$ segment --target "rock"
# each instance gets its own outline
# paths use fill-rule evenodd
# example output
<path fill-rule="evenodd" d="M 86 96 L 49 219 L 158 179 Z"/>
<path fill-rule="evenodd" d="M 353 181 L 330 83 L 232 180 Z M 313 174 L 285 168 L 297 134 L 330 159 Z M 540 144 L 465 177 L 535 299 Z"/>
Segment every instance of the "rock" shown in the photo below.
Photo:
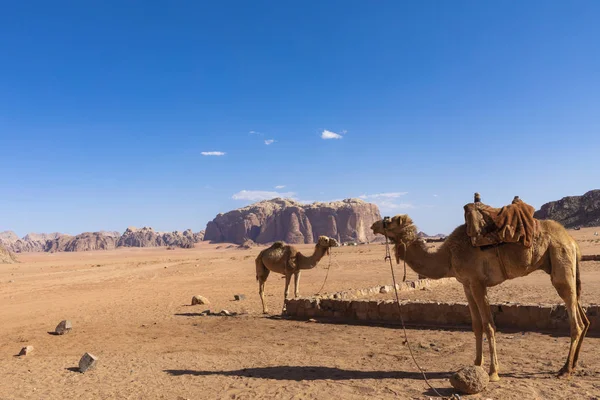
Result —
<path fill-rule="evenodd" d="M 207 305 L 211 303 L 204 297 L 200 295 L 196 295 L 194 296 L 193 296 L 191 304 L 194 305 Z"/>
<path fill-rule="evenodd" d="M 484 390 L 489 382 L 489 376 L 483 368 L 479 366 L 468 366 L 461 369 L 452 375 L 450 379 L 451 385 L 457 390 L 466 394 L 474 394 L 479 393 Z"/>
<path fill-rule="evenodd" d="M 387 286 L 381 286 L 379 292 L 382 294 L 386 294 L 390 292 L 391 291 L 391 287 Z"/>
<path fill-rule="evenodd" d="M 219 314 L 219 315 L 224 316 L 232 316 L 235 315 L 231 312 L 227 310 L 221 310 Z"/>
<path fill-rule="evenodd" d="M 246 296 L 243 294 L 237 294 L 233 296 L 236 301 L 241 301 L 246 299 Z"/>
<path fill-rule="evenodd" d="M 5 246 L 4 247 L 0 241 L 0 264 L 11 264 L 17 262 L 16 258 L 12 252 L 8 250 Z"/>
<path fill-rule="evenodd" d="M 46 244 L 49 240 L 53 240 L 63 235 L 59 233 L 42 234 L 32 233 L 28 234 L 21 239 L 12 232 L 9 231 L 0 233 L 0 243 L 10 251 L 14 253 L 33 252 L 40 252 L 45 251 Z"/>
<path fill-rule="evenodd" d="M 27 346 L 22 348 L 18 355 L 21 356 L 26 356 L 30 354 L 34 349 L 34 347 L 32 346 Z"/>
<path fill-rule="evenodd" d="M 569 196 L 556 201 L 552 201 L 541 206 L 540 210 L 535 212 L 534 217 L 540 219 L 549 219 L 557 221 L 567 228 L 583 227 L 600 226 L 600 189 L 589 191 L 583 195 L 579 196 Z"/>
<path fill-rule="evenodd" d="M 319 322 L 315 319 L 311 318 L 306 321 L 309 323 L 315 323 Z"/>
<path fill-rule="evenodd" d="M 55 329 L 55 333 L 59 335 L 62 335 L 71 331 L 72 327 L 72 324 L 70 320 L 64 320 L 59 323 Z"/>
<path fill-rule="evenodd" d="M 271 200 L 262 201 L 224 214 L 220 214 L 207 224 L 204 241 L 235 243 L 239 245 L 249 241 L 261 244 L 283 241 L 291 244 L 314 243 L 316 238 L 321 235 L 329 236 L 341 242 L 370 242 L 377 238 L 369 228 L 373 223 L 381 218 L 378 207 L 374 204 L 358 199 L 348 199 L 337 202 L 305 204 L 289 199 L 276 198 Z"/>
<path fill-rule="evenodd" d="M 94 232 L 86 232 L 75 236 L 63 235 L 54 239 L 47 241 L 43 250 L 51 253 L 58 252 L 92 251 L 95 250 L 111 250 L 116 248 L 118 237 L 112 236 L 112 233 Z"/>
<path fill-rule="evenodd" d="M 164 233 L 155 231 L 150 227 L 144 227 L 139 229 L 134 227 L 129 227 L 118 240 L 117 245 L 119 247 L 159 247 L 166 246 L 186 248 L 193 248 L 196 242 L 200 237 L 195 234 L 189 229 L 183 232 L 176 231 Z"/>
<path fill-rule="evenodd" d="M 95 356 L 89 353 L 85 353 L 82 357 L 79 362 L 79 370 L 82 374 L 89 370 L 95 369 L 97 364 L 98 358 Z"/>

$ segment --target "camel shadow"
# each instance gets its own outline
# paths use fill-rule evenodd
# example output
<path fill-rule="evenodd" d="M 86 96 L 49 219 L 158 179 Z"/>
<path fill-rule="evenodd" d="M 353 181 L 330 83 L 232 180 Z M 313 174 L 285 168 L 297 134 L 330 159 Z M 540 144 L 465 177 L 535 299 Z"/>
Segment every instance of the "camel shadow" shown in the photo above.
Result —
<path fill-rule="evenodd" d="M 348 370 L 337 368 L 317 366 L 276 366 L 272 367 L 250 368 L 236 370 L 224 371 L 205 371 L 183 370 L 165 370 L 166 373 L 172 376 L 183 376 L 187 375 L 196 376 L 210 376 L 214 375 L 243 377 L 265 379 L 295 381 L 339 380 L 370 379 L 405 379 L 420 380 L 424 378 L 420 372 L 393 371 L 370 371 Z M 452 373 L 446 372 L 427 372 L 428 379 L 442 379 L 449 378 Z"/>

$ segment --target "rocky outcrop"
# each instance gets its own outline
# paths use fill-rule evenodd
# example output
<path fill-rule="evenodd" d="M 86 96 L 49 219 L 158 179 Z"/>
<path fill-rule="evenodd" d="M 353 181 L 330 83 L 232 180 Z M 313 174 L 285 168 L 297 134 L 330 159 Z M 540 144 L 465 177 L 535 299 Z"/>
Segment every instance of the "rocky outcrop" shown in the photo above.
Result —
<path fill-rule="evenodd" d="M 75 236 L 63 235 L 53 240 L 47 240 L 44 251 L 51 252 L 67 252 L 82 251 L 105 250 L 116 249 L 116 243 L 118 239 L 109 233 L 101 232 L 87 232 Z"/>
<path fill-rule="evenodd" d="M 41 234 L 33 233 L 28 234 L 21 239 L 12 231 L 5 231 L 0 234 L 0 242 L 9 250 L 15 253 L 32 252 L 40 252 L 44 251 L 48 240 L 53 240 L 63 235 L 60 233 Z"/>
<path fill-rule="evenodd" d="M 580 227 L 600 226 L 600 190 L 592 190 L 581 196 L 573 196 L 565 197 L 560 200 L 547 203 L 543 205 L 539 210 L 535 212 L 534 217 L 540 219 L 549 219 L 554 220 L 562 224 L 567 228 Z"/>
<path fill-rule="evenodd" d="M 183 232 L 178 231 L 165 233 L 155 231 L 151 228 L 128 228 L 123 235 L 117 231 L 87 232 L 74 236 L 57 233 L 46 234 L 30 233 L 21 239 L 12 231 L 0 232 L 0 244 L 12 253 L 35 252 L 68 252 L 77 251 L 110 250 L 119 246 L 128 247 L 151 247 L 170 246 L 188 248 L 193 248 L 194 244 L 203 240 L 205 231 L 195 233 L 190 229 Z"/>
<path fill-rule="evenodd" d="M 220 214 L 212 221 L 207 224 L 204 240 L 215 242 L 227 242 L 242 244 L 250 240 L 256 243 L 263 244 L 281 240 L 291 244 L 314 243 L 320 234 L 334 238 L 340 242 L 372 242 L 376 237 L 369 228 L 373 222 L 381 218 L 378 207 L 359 199 L 348 199 L 341 201 L 323 203 L 319 202 L 307 205 L 288 199 L 275 198 L 271 200 L 259 202 L 243 208 Z"/>
<path fill-rule="evenodd" d="M 0 264 L 11 264 L 16 262 L 16 259 L 13 253 L 12 253 L 4 246 L 0 243 Z"/>
<path fill-rule="evenodd" d="M 117 247 L 151 247 L 172 246 L 186 248 L 190 248 L 194 247 L 196 235 L 189 229 L 182 233 L 178 231 L 163 233 L 155 231 L 149 227 L 144 227 L 140 229 L 133 227 L 129 227 L 119 239 L 117 243 Z"/>

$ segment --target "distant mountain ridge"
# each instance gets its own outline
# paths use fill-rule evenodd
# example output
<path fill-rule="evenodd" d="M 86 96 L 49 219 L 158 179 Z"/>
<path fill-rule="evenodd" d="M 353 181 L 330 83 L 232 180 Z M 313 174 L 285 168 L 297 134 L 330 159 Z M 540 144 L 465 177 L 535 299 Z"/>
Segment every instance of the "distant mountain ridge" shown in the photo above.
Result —
<path fill-rule="evenodd" d="M 13 253 L 36 252 L 64 252 L 102 250 L 108 250 L 120 247 L 151 247 L 170 246 L 186 248 L 191 248 L 204 237 L 204 231 L 194 233 L 189 229 L 183 232 L 176 231 L 172 232 L 157 232 L 150 228 L 139 229 L 130 227 L 122 234 L 116 231 L 85 232 L 74 236 L 60 233 L 30 233 L 21 238 L 12 231 L 0 232 L 0 244 L 8 251 Z M 145 239 L 136 240 L 141 234 Z"/>
<path fill-rule="evenodd" d="M 600 226 L 600 189 L 592 190 L 580 196 L 568 196 L 556 201 L 549 202 L 541 206 L 540 210 L 535 212 L 534 217 L 540 219 L 550 219 L 558 222 L 568 228 Z"/>

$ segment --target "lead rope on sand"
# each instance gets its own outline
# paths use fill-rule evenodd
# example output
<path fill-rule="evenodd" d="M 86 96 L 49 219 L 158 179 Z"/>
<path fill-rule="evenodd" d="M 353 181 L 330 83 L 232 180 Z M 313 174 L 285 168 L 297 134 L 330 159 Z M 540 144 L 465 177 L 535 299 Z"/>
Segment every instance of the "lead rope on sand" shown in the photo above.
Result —
<path fill-rule="evenodd" d="M 426 375 L 424 370 L 421 368 L 416 359 L 411 348 L 402 314 L 401 304 L 400 304 L 393 265 L 389 248 L 389 243 L 387 235 L 384 235 L 386 239 L 386 260 L 389 260 L 393 281 L 393 285 L 395 293 L 396 302 L 399 312 L 401 322 L 406 344 L 409 350 L 412 359 L 414 363 L 418 369 L 421 373 L 426 383 L 429 387 L 438 397 L 446 398 L 438 392 L 429 382 Z M 406 243 L 402 242 L 404 249 L 404 281 L 406 278 L 406 256 L 407 248 Z M 461 399 L 458 395 L 454 394 L 448 399 Z M 385 232 L 387 233 L 387 229 Z"/>

